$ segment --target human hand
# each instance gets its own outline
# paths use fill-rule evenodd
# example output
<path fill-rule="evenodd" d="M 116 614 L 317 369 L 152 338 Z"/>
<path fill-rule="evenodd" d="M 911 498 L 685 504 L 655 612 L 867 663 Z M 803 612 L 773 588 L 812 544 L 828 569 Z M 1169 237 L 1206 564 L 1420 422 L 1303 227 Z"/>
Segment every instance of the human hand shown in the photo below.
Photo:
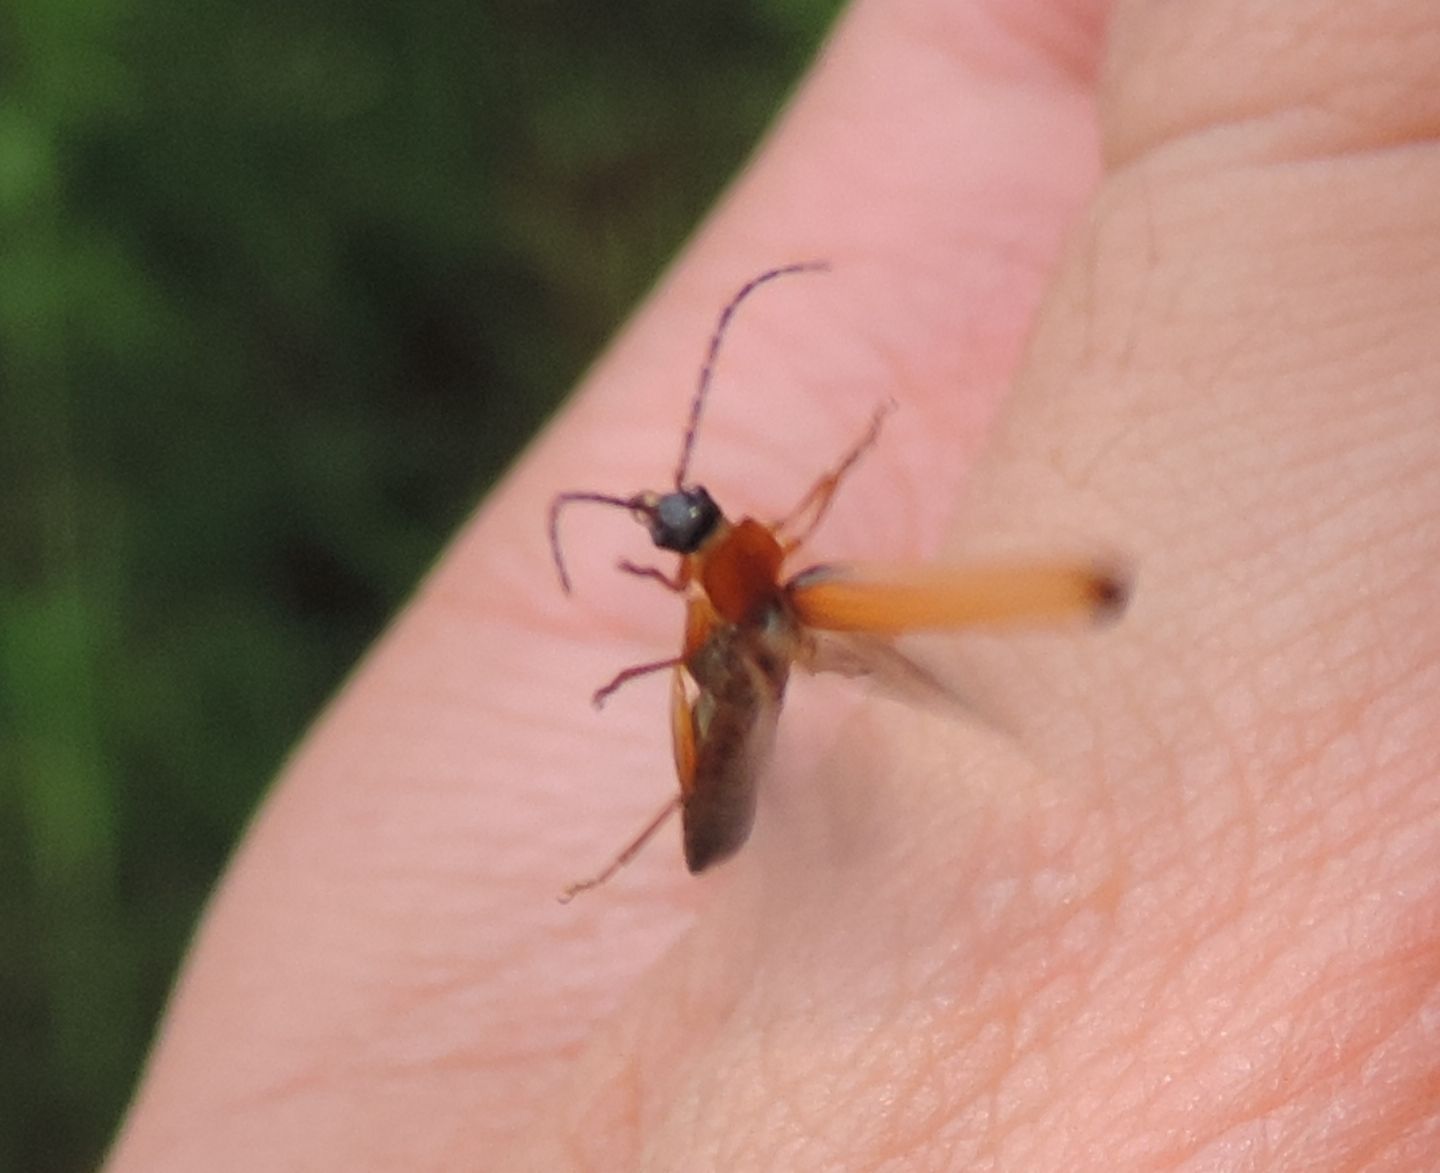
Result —
<path fill-rule="evenodd" d="M 1440 160 L 1433 143 L 1440 14 L 1423 2 L 1161 5 L 1098 3 L 869 2 L 857 5 L 767 150 L 569 409 L 492 498 L 298 754 L 247 840 L 207 918 L 112 1168 L 966 1168 L 1430 1168 L 1437 1141 L 1440 836 L 1440 457 Z M 617 667 L 674 649 L 681 619 L 663 593 L 607 568 L 644 538 L 620 515 L 569 519 L 574 600 L 554 586 L 542 516 L 557 489 L 663 487 L 713 312 L 752 271 L 817 256 L 833 275 L 779 284 L 747 308 L 726 350 L 696 469 L 728 509 L 780 513 L 887 396 L 901 405 L 816 539 L 817 555 L 963 559 L 1095 542 L 1125 551 L 1139 573 L 1131 613 L 1106 633 L 925 641 L 925 654 L 1003 716 L 1001 737 L 956 714 L 916 711 L 845 688 L 795 689 L 751 844 L 730 864 L 692 881 L 664 838 L 609 886 L 562 908 L 554 894 L 607 859 L 671 787 L 662 683 L 635 686 L 597 717 L 585 699 Z"/>

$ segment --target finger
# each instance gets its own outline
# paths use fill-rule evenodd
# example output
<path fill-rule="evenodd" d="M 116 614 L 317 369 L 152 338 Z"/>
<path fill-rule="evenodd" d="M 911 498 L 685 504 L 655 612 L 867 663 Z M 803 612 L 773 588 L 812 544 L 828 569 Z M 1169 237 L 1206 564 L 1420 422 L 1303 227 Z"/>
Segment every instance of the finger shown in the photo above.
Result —
<path fill-rule="evenodd" d="M 881 394 L 914 399 L 887 470 L 875 462 L 874 497 L 910 500 L 884 530 L 901 549 L 931 541 L 963 462 L 1008 371 L 1063 222 L 1093 175 L 1084 85 L 1092 30 L 1060 20 L 1060 6 L 1039 5 L 1031 33 L 994 24 L 986 5 L 863 4 L 852 14 L 780 131 L 658 297 L 597 371 L 584 396 L 498 492 L 294 761 L 236 861 L 197 945 L 115 1164 L 117 1168 L 221 1168 L 225 1152 L 254 1165 L 451 1166 L 556 1109 L 538 1089 L 684 922 L 671 888 L 619 887 L 602 903 L 557 908 L 552 895 L 621 841 L 668 781 L 663 721 L 641 707 L 593 720 L 584 696 L 615 667 L 596 632 L 651 630 L 673 642 L 673 629 L 642 626 L 654 604 L 608 588 L 591 567 L 613 560 L 619 518 L 588 525 L 569 539 L 584 605 L 567 611 L 551 584 L 542 520 L 546 501 L 579 473 L 598 487 L 651 485 L 671 468 L 689 385 L 716 308 L 741 280 L 769 264 L 823 255 L 838 274 L 821 290 L 779 289 L 731 347 L 697 458 L 707 477 L 753 489 L 769 514 L 808 479 L 793 457 L 831 437 L 838 452 Z M 613 834 L 596 835 L 589 822 L 614 804 Z"/>

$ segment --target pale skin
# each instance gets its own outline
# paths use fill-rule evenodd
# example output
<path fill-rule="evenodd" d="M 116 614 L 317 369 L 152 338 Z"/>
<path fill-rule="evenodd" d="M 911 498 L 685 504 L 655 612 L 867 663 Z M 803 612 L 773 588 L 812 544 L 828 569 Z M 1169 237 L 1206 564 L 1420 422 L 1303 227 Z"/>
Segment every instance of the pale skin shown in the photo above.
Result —
<path fill-rule="evenodd" d="M 1439 9 L 1427 1 L 1178 4 L 869 0 L 851 11 L 776 135 L 566 411 L 494 494 L 296 755 L 248 836 L 203 924 L 110 1168 L 139 1169 L 1428 1169 L 1440 1147 L 1440 157 Z M 795 686 L 750 845 L 713 875 L 687 877 L 668 833 L 609 885 L 561 907 L 556 892 L 606 862 L 668 792 L 664 675 L 628 686 L 597 716 L 588 694 L 625 663 L 660 658 L 679 644 L 679 607 L 658 585 L 612 571 L 616 557 L 657 562 L 621 513 L 575 509 L 564 525 L 576 596 L 563 597 L 548 562 L 544 507 L 557 490 L 667 488 L 696 367 L 719 305 L 755 271 L 817 257 L 833 268 L 764 290 L 738 319 L 696 454 L 696 473 L 728 510 L 779 517 L 890 397 L 898 407 L 814 539 L 816 557 L 955 559 L 1092 544 L 1127 555 L 1138 582 L 1130 613 L 1114 628 L 995 640 L 923 640 L 919 650 L 997 719 L 893 703 L 851 685 Z"/>

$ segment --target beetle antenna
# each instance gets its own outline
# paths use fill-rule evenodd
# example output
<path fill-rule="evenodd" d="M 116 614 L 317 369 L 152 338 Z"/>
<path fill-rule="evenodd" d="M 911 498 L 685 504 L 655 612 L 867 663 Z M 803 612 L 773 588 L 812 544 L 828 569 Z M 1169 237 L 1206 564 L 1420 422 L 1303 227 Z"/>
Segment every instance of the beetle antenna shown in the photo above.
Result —
<path fill-rule="evenodd" d="M 587 502 L 633 510 L 643 507 L 639 498 L 623 498 L 595 492 L 578 491 L 559 494 L 552 500 L 549 513 L 549 535 L 552 554 L 563 590 L 567 594 L 571 593 L 571 582 L 564 563 L 558 525 L 560 512 L 564 506 L 574 502 Z"/>
<path fill-rule="evenodd" d="M 696 392 L 692 401 L 690 414 L 675 475 L 676 489 L 683 488 L 694 446 L 699 422 L 708 393 L 718 353 L 732 318 L 741 303 L 760 286 L 782 276 L 798 273 L 828 271 L 829 265 L 825 260 L 796 263 L 771 269 L 761 273 L 742 286 L 721 312 L 709 345 L 706 358 L 701 370 Z"/>

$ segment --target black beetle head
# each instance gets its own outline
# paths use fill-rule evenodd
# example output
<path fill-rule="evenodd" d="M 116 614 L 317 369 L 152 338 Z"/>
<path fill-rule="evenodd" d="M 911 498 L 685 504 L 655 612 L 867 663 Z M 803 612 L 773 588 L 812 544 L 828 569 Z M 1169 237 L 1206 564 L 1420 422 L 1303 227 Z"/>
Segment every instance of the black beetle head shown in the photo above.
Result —
<path fill-rule="evenodd" d="M 638 517 L 646 524 L 653 542 L 659 548 L 682 554 L 693 553 L 714 530 L 722 516 L 718 507 L 704 487 L 694 486 L 660 494 L 647 493 L 636 498 L 634 508 Z"/>

